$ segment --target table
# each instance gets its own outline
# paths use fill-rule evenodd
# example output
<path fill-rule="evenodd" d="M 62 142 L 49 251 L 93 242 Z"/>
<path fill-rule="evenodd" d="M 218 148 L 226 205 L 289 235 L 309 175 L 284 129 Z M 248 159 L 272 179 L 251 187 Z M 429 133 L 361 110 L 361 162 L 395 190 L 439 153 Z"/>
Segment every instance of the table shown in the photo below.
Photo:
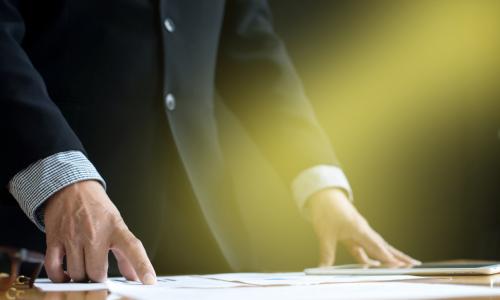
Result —
<path fill-rule="evenodd" d="M 60 300 L 64 299 L 73 300 L 106 300 L 109 294 L 107 290 L 83 292 L 50 292 L 46 293 L 39 291 L 36 289 L 18 291 L 18 294 L 13 293 L 0 295 L 0 299 L 13 300 L 35 300 L 39 299 L 48 300 Z M 413 281 L 403 281 L 406 283 L 423 283 L 431 285 L 438 284 L 476 285 L 485 286 L 492 288 L 500 288 L 500 274 L 487 276 L 455 276 L 417 279 Z M 500 296 L 496 296 L 494 297 L 476 297 L 448 298 L 455 300 L 488 299 L 492 300 L 496 299 L 500 300 Z M 132 300 L 118 296 L 112 299 Z"/>

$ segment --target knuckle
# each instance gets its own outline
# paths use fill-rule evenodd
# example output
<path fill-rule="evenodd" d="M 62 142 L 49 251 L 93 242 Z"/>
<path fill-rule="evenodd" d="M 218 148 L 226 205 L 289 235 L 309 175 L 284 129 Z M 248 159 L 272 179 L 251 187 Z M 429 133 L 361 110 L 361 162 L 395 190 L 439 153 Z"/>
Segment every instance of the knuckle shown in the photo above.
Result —
<path fill-rule="evenodd" d="M 106 246 L 105 243 L 109 243 L 110 242 L 106 239 L 100 239 L 96 237 L 95 238 L 88 236 L 85 237 L 84 245 L 83 245 L 86 250 L 86 251 L 90 251 L 92 253 L 99 253 L 103 251 L 105 251 Z"/>
<path fill-rule="evenodd" d="M 128 231 L 128 228 L 125 223 L 121 215 L 117 214 L 111 214 L 110 218 L 111 220 L 111 225 L 115 227 L 117 231 Z"/>
<path fill-rule="evenodd" d="M 94 226 L 87 226 L 87 228 L 84 232 L 84 236 L 85 242 L 87 245 L 95 247 L 99 244 L 101 240 L 99 237 L 99 236 L 98 232 Z"/>
<path fill-rule="evenodd" d="M 356 223 L 355 224 L 354 228 L 356 233 L 363 237 L 372 237 L 373 235 L 373 231 L 366 221 L 363 219 Z"/>
<path fill-rule="evenodd" d="M 89 279 L 94 282 L 102 282 L 105 280 L 107 272 L 105 270 L 98 268 L 100 269 L 95 269 L 89 270 L 88 275 Z"/>
<path fill-rule="evenodd" d="M 46 240 L 47 250 L 51 249 L 52 248 L 56 248 L 60 246 L 60 235 L 54 232 L 48 228 L 46 226 L 46 236 L 45 234 Z"/>
<path fill-rule="evenodd" d="M 356 217 L 352 218 L 352 223 L 353 223 L 360 227 L 365 227 L 369 228 L 370 226 L 368 222 L 363 216 L 357 215 Z"/>
<path fill-rule="evenodd" d="M 117 238 L 119 240 L 124 242 L 128 242 L 132 237 L 136 237 L 128 230 L 128 228 L 124 226 L 115 226 L 114 230 L 112 232 L 112 236 Z"/>
<path fill-rule="evenodd" d="M 59 247 L 49 245 L 47 247 L 44 264 L 46 269 L 53 270 L 54 270 L 61 266 L 61 264 L 60 266 L 61 261 L 58 256 L 58 252 Z"/>
<path fill-rule="evenodd" d="M 65 243 L 72 244 L 76 244 L 78 243 L 80 239 L 80 233 L 82 232 L 77 229 L 75 224 L 72 223 L 68 225 L 67 229 L 63 232 L 61 232 L 61 238 Z"/>
<path fill-rule="evenodd" d="M 63 266 L 58 265 L 58 264 L 51 261 L 46 261 L 44 264 L 44 266 L 48 276 L 51 277 L 51 276 L 53 277 L 58 275 L 59 271 L 62 267 Z"/>
<path fill-rule="evenodd" d="M 362 251 L 360 247 L 353 247 L 351 250 L 351 254 L 356 257 L 358 257 L 358 258 L 362 256 Z"/>
<path fill-rule="evenodd" d="M 68 255 L 77 254 L 83 248 L 78 240 L 66 240 L 65 243 L 66 254 Z"/>
<path fill-rule="evenodd" d="M 130 232 L 128 231 L 123 238 L 123 240 L 126 246 L 131 248 L 134 249 L 139 249 L 143 246 L 141 241 Z"/>
<path fill-rule="evenodd" d="M 142 244 L 141 240 L 137 239 L 139 238 L 134 238 L 132 242 L 132 246 L 137 250 L 139 250 L 143 248 L 143 244 Z"/>
<path fill-rule="evenodd" d="M 137 270 L 140 274 L 144 274 L 148 272 L 149 268 L 149 263 L 143 260 L 140 260 L 138 264 L 136 268 L 137 268 Z"/>

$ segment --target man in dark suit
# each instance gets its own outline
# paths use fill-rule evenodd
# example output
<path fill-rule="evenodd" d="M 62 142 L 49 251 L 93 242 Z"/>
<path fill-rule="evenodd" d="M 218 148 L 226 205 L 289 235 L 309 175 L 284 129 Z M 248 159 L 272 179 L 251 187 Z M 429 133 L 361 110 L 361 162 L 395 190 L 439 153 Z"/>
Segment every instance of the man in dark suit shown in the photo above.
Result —
<path fill-rule="evenodd" d="M 234 269 L 245 268 L 241 258 L 247 249 L 244 228 L 232 197 L 219 145 L 214 109 L 214 99 L 221 99 L 239 119 L 261 150 L 284 180 L 290 183 L 299 206 L 310 217 L 320 241 L 322 265 L 333 264 L 337 239 L 345 242 L 352 253 L 360 262 L 415 263 L 412 259 L 387 244 L 368 224 L 350 203 L 351 190 L 328 142 L 316 121 L 283 46 L 273 31 L 267 4 L 263 0 L 147 1 L 67 1 L 0 0 L 0 122 L 4 144 L 0 153 L 1 184 L 6 187 L 2 199 L 2 210 L 12 212 L 1 219 L 24 229 L 21 245 L 39 249 L 41 238 L 20 219 L 18 209 L 12 205 L 14 197 L 24 212 L 46 235 L 46 270 L 52 281 L 103 281 L 107 273 L 107 253 L 111 250 L 117 259 L 120 272 L 127 278 L 150 284 L 155 282 L 156 275 L 145 249 L 152 251 L 160 238 L 165 204 L 176 184 L 166 184 L 167 177 L 185 176 L 190 183 L 207 224 L 225 258 Z M 176 162 L 182 165 L 185 174 L 171 173 Z M 63 256 L 67 262 L 67 273 L 62 268 Z M 7 233 L 1 242 L 11 242 Z"/>

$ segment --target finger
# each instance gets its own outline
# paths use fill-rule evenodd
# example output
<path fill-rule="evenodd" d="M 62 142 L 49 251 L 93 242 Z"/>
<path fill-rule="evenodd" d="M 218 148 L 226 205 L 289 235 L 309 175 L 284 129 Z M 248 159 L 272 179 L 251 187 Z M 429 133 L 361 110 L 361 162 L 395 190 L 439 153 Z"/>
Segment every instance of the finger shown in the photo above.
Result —
<path fill-rule="evenodd" d="M 355 259 L 358 263 L 365 265 L 372 266 L 380 266 L 381 264 L 379 261 L 371 259 L 367 254 L 363 248 L 356 244 L 351 242 L 346 242 L 346 245 L 350 253 Z"/>
<path fill-rule="evenodd" d="M 83 248 L 75 245 L 71 245 L 67 244 L 65 248 L 66 248 L 66 255 L 67 267 L 68 273 L 72 280 L 76 282 L 83 282 L 88 281 L 85 270 L 85 263 L 84 258 L 85 260 L 84 252 Z"/>
<path fill-rule="evenodd" d="M 332 235 L 328 235 L 320 239 L 320 261 L 319 266 L 322 267 L 330 266 L 334 264 L 335 260 L 337 241 L 337 239 Z"/>
<path fill-rule="evenodd" d="M 387 244 L 380 235 L 370 228 L 361 231 L 360 235 L 356 237 L 356 242 L 363 247 L 369 256 L 375 259 L 380 261 L 382 263 L 397 266 L 402 264 L 392 253 L 387 246 Z"/>
<path fill-rule="evenodd" d="M 113 249 L 112 251 L 117 261 L 119 270 L 120 272 L 127 280 L 132 281 L 139 281 L 139 278 L 136 273 L 133 267 L 123 254 L 119 249 Z"/>
<path fill-rule="evenodd" d="M 48 276 L 53 282 L 58 283 L 68 282 L 70 279 L 68 275 L 64 272 L 63 267 L 64 248 L 60 245 L 52 245 L 48 244 L 47 247 L 45 260 L 44 265 Z"/>
<path fill-rule="evenodd" d="M 118 236 L 115 249 L 117 249 L 123 253 L 125 257 L 130 263 L 135 271 L 141 282 L 148 285 L 156 283 L 156 275 L 153 267 L 142 244 L 140 240 L 136 238 L 133 234 L 127 231 Z"/>
<path fill-rule="evenodd" d="M 103 282 L 107 279 L 108 263 L 108 249 L 103 249 L 102 247 L 98 247 L 91 245 L 84 248 L 85 258 L 85 267 L 86 273 L 89 279 L 94 282 Z"/>
<path fill-rule="evenodd" d="M 393 255 L 401 261 L 409 265 L 419 265 L 422 263 L 397 249 L 390 245 L 388 245 L 389 248 Z"/>

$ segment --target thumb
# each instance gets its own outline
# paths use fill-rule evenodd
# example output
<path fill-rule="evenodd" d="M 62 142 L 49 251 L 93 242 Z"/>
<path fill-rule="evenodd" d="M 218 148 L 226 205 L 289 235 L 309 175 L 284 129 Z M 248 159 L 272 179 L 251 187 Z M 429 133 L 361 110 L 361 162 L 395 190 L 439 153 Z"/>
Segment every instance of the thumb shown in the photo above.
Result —
<path fill-rule="evenodd" d="M 322 267 L 330 266 L 334 264 L 335 260 L 337 242 L 337 238 L 336 237 L 331 235 L 326 235 L 328 236 L 320 237 L 319 243 L 320 259 L 319 266 Z"/>

